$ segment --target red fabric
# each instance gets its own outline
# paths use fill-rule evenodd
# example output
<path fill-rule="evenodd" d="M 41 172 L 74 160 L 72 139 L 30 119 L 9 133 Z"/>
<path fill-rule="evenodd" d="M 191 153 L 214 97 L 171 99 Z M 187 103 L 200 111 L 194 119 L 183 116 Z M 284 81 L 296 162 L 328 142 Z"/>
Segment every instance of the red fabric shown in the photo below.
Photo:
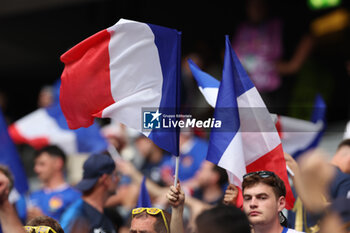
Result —
<path fill-rule="evenodd" d="M 61 77 L 60 102 L 62 110 L 67 120 L 69 128 L 74 129 L 82 127 L 87 127 L 93 124 L 94 117 L 101 117 L 103 109 L 114 103 L 110 86 L 110 72 L 109 65 L 110 61 L 108 47 L 111 35 L 107 30 L 103 30 L 90 37 L 78 44 L 61 56 L 61 61 L 65 63 L 65 67 Z M 88 93 L 82 90 L 90 90 Z M 84 85 L 84 89 L 79 88 Z"/>
<path fill-rule="evenodd" d="M 8 131 L 11 138 L 15 144 L 28 144 L 34 148 L 38 150 L 45 146 L 49 145 L 49 140 L 45 137 L 39 137 L 32 139 L 28 139 L 21 135 L 21 134 L 17 129 L 14 124 L 13 124 L 8 127 Z"/>
<path fill-rule="evenodd" d="M 236 186 L 238 190 L 238 194 L 236 202 L 236 207 L 242 209 L 243 207 L 243 196 L 241 188 L 238 186 Z"/>
<path fill-rule="evenodd" d="M 278 132 L 280 138 L 284 137 L 283 136 L 283 131 L 280 119 L 280 116 L 278 116 L 277 119 L 277 121 L 275 125 L 276 129 Z"/>
<path fill-rule="evenodd" d="M 272 171 L 281 178 L 284 182 L 286 189 L 286 208 L 290 210 L 292 209 L 295 201 L 288 179 L 287 169 L 286 168 L 286 164 L 282 147 L 282 144 L 279 144 L 276 148 L 266 154 L 246 167 L 247 171 L 247 173 L 252 172 L 263 170 Z"/>

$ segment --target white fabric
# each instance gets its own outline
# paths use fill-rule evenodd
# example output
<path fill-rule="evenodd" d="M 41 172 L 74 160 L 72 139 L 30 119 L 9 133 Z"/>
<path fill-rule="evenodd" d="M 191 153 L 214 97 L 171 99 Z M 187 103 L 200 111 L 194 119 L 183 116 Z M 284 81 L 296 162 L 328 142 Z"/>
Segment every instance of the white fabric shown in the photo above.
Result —
<path fill-rule="evenodd" d="M 149 107 L 154 108 L 159 107 L 161 99 L 163 79 L 160 61 L 157 48 L 154 42 L 154 35 L 150 27 L 146 24 L 128 20 L 121 19 L 113 26 L 107 29 L 111 33 L 111 37 L 109 45 L 110 65 L 111 91 L 115 103 L 103 110 L 102 117 L 110 117 L 141 132 L 142 112 L 135 112 L 135 109 L 140 109 Z"/>
<path fill-rule="evenodd" d="M 72 154 L 77 153 L 78 149 L 77 150 L 76 136 L 73 131 L 67 130 L 62 129 L 53 118 L 49 115 L 45 109 L 38 109 L 15 122 L 15 127 L 20 134 L 24 137 L 28 139 L 42 138 L 46 138 L 49 142 L 49 144 L 54 144 L 58 146 L 68 154 Z"/>
<path fill-rule="evenodd" d="M 207 102 L 211 107 L 215 108 L 217 98 L 218 94 L 218 88 L 212 87 L 208 88 L 210 87 L 203 88 L 199 86 L 198 85 L 199 89 L 205 98 Z"/>
<path fill-rule="evenodd" d="M 308 147 L 314 140 L 317 136 L 321 130 L 323 126 L 323 122 L 321 121 L 314 123 L 307 121 L 289 117 L 285 116 L 280 116 L 279 120 L 281 125 L 282 137 L 282 144 L 284 151 L 290 154 L 293 154 L 298 151 Z"/>

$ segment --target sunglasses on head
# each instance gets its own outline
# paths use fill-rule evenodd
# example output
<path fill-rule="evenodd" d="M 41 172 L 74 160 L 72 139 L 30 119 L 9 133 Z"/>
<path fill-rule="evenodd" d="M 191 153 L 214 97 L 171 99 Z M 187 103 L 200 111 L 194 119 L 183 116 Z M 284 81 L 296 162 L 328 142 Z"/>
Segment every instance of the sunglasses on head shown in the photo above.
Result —
<path fill-rule="evenodd" d="M 243 177 L 243 179 L 245 179 L 254 175 L 257 175 L 262 178 L 266 178 L 271 177 L 271 176 L 276 177 L 275 173 L 274 173 L 270 171 L 256 171 L 258 172 L 253 172 L 245 174 Z"/>
<path fill-rule="evenodd" d="M 58 233 L 55 230 L 48 226 L 24 226 L 25 232 L 28 233 L 50 233 L 50 230 L 53 233 Z"/>
<path fill-rule="evenodd" d="M 163 210 L 158 208 L 149 208 L 141 207 L 139 208 L 134 208 L 132 211 L 132 217 L 145 211 L 150 215 L 154 215 L 154 216 L 159 214 L 160 213 L 161 213 L 166 229 L 168 233 L 169 233 L 169 230 L 168 226 Z"/>

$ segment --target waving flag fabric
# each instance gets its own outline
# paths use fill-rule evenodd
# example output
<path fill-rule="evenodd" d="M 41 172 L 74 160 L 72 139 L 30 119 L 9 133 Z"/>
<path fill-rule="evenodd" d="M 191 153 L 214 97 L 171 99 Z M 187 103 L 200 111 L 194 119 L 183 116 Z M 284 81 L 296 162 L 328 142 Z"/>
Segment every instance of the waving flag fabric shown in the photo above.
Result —
<path fill-rule="evenodd" d="M 101 135 L 99 126 L 96 123 L 87 128 L 83 128 L 75 130 L 69 129 L 66 120 L 58 103 L 57 103 L 47 108 L 41 108 L 18 120 L 9 127 L 9 132 L 11 137 L 16 144 L 28 144 L 37 149 L 39 149 L 47 145 L 53 144 L 59 146 L 66 154 L 87 153 L 95 153 L 103 151 L 107 149 L 107 140 Z"/>
<path fill-rule="evenodd" d="M 282 143 L 284 151 L 290 154 L 295 158 L 306 151 L 316 147 L 319 143 L 325 129 L 325 114 L 326 106 L 324 101 L 320 95 L 316 96 L 311 121 L 307 121 L 286 116 L 282 116 L 280 115 L 276 117 L 274 114 L 271 114 L 272 118 L 277 121 L 276 124 Z M 216 101 L 220 84 L 218 80 L 203 71 L 190 60 L 189 61 L 189 65 L 193 75 L 197 82 L 199 88 L 209 105 L 215 108 Z"/>
<path fill-rule="evenodd" d="M 23 194 L 28 191 L 28 184 L 26 175 L 21 161 L 18 153 L 16 149 L 14 144 L 9 136 L 7 125 L 0 108 L 0 164 L 6 165 L 10 170 L 14 177 L 14 186 L 19 193 Z"/>
<path fill-rule="evenodd" d="M 142 182 L 140 186 L 140 191 L 137 203 L 136 208 L 141 207 L 152 207 L 151 201 L 146 185 L 146 178 L 144 175 Z"/>
<path fill-rule="evenodd" d="M 287 200 L 286 208 L 290 209 L 293 205 L 294 199 L 288 180 L 282 145 L 274 124 L 268 111 L 258 92 L 249 78 L 233 50 L 230 44 L 228 37 L 226 37 L 226 45 L 223 76 L 219 89 L 214 115 L 214 118 L 222 121 L 222 129 L 213 128 L 211 133 L 207 157 L 208 160 L 227 170 L 229 176 L 230 182 L 240 186 L 241 184 L 243 175 L 249 172 L 261 170 L 265 170 L 274 171 L 285 183 L 287 191 L 286 201 Z"/>
<path fill-rule="evenodd" d="M 70 128 L 75 129 L 81 127 L 86 127 L 92 124 L 94 117 L 111 118 L 142 132 L 151 139 L 160 147 L 175 155 L 178 155 L 178 130 L 159 130 L 153 128 L 149 131 L 143 130 L 143 109 L 152 108 L 157 110 L 153 120 L 158 119 L 159 114 L 165 114 L 174 115 L 179 113 L 180 63 L 180 33 L 176 30 L 154 25 L 121 19 L 115 25 L 103 30 L 83 41 L 61 56 L 61 60 L 65 63 L 65 68 L 61 77 L 62 83 L 60 100 L 63 111 Z"/>
<path fill-rule="evenodd" d="M 289 117 L 285 116 L 279 116 L 277 124 L 280 126 L 279 129 L 281 139 L 284 151 L 290 154 L 295 158 L 307 151 L 313 148 L 317 147 L 324 133 L 326 126 L 326 122 L 325 115 L 326 105 L 323 99 L 320 95 L 316 95 L 315 101 L 312 114 L 311 121 L 307 121 Z"/>
<path fill-rule="evenodd" d="M 188 62 L 192 73 L 197 82 L 198 86 L 199 89 L 205 98 L 208 104 L 214 108 L 215 108 L 220 82 L 216 79 L 210 75 L 204 72 L 190 59 L 189 58 Z"/>

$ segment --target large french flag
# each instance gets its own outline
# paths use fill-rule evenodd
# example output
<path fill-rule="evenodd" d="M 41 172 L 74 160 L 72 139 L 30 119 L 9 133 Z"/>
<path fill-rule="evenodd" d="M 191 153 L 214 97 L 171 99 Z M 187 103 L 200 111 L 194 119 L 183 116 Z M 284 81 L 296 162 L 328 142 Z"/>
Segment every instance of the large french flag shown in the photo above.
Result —
<path fill-rule="evenodd" d="M 69 129 L 66 120 L 60 107 L 59 103 L 55 103 L 49 107 L 38 109 L 31 113 L 25 116 L 9 126 L 9 133 L 11 137 L 16 144 L 28 144 L 37 149 L 39 149 L 47 145 L 58 145 L 63 151 L 69 155 L 73 155 L 79 153 L 96 153 L 101 152 L 107 149 L 108 145 L 107 140 L 101 135 L 100 128 L 95 122 L 91 127 L 74 130 Z"/>
<path fill-rule="evenodd" d="M 214 115 L 215 120 L 221 120 L 222 124 L 222 128 L 213 128 L 210 137 L 207 159 L 208 160 L 226 169 L 231 183 L 241 186 L 244 173 L 262 170 L 267 170 L 275 172 L 285 183 L 287 191 L 286 201 L 287 200 L 286 208 L 291 209 L 294 203 L 294 198 L 289 184 L 283 150 L 279 136 L 271 117 L 266 107 L 257 90 L 251 81 L 237 57 L 231 46 L 228 36 L 226 36 L 226 46 L 223 73 L 223 77 L 219 88 Z"/>
<path fill-rule="evenodd" d="M 311 121 L 303 120 L 286 116 L 271 114 L 271 116 L 274 121 L 282 142 L 284 152 L 289 154 L 296 158 L 300 155 L 313 148 L 317 147 L 324 133 L 326 126 L 326 121 L 325 117 L 326 105 L 323 99 L 320 95 L 317 95 L 314 102 L 312 117 Z M 193 75 L 197 82 L 199 89 L 210 106 L 215 107 L 220 84 L 218 80 L 200 69 L 191 59 L 188 62 Z"/>
<path fill-rule="evenodd" d="M 17 191 L 22 194 L 26 193 L 28 190 L 28 186 L 27 177 L 24 170 L 23 166 L 18 153 L 15 146 L 8 133 L 7 125 L 1 110 L 0 108 L 0 164 L 6 165 L 10 170 L 14 177 L 14 186 Z"/>
<path fill-rule="evenodd" d="M 173 115 L 179 113 L 180 100 L 179 96 L 180 80 L 180 45 L 181 35 L 178 31 L 164 27 L 124 19 L 120 19 L 116 24 L 95 34 L 78 44 L 61 56 L 61 61 L 65 63 L 65 68 L 61 77 L 62 82 L 60 96 L 61 106 L 70 128 L 74 129 L 91 125 L 94 117 L 111 118 L 120 122 L 143 133 L 155 142 L 158 146 L 175 155 L 179 154 L 178 144 L 179 136 L 179 129 L 168 130 L 154 129 L 147 131 L 143 130 L 143 111 L 148 108 L 157 109 L 157 113 Z M 159 114 L 153 116 L 158 119 Z"/>

